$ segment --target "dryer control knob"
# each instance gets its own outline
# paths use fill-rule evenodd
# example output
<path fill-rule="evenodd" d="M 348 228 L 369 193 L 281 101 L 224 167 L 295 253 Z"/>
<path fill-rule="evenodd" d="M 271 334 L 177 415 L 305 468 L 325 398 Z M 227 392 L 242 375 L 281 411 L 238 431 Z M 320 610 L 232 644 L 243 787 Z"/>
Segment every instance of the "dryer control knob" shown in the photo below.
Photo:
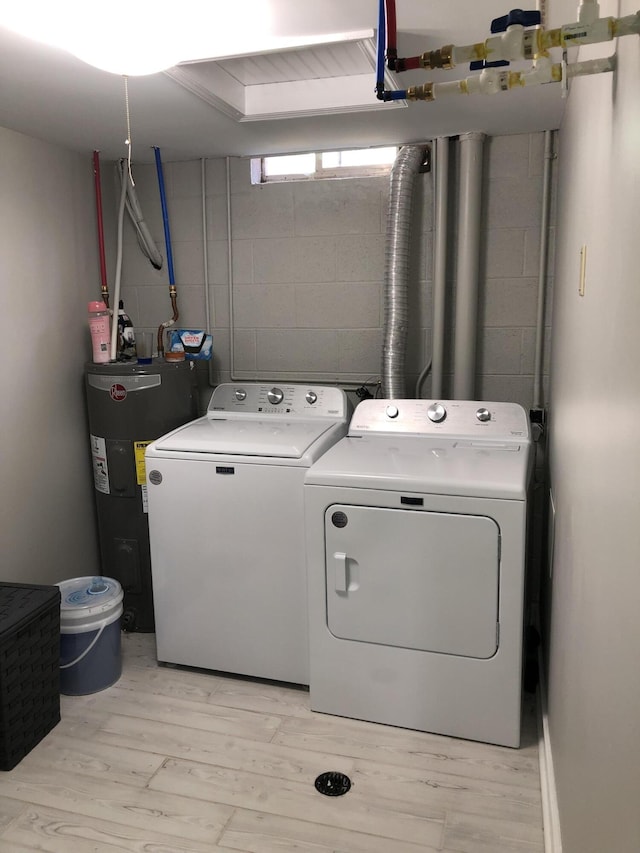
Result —
<path fill-rule="evenodd" d="M 317 401 L 317 394 L 313 391 L 310 390 L 306 393 L 305 398 L 308 403 L 312 405 Z"/>
<path fill-rule="evenodd" d="M 247 392 L 243 389 L 236 389 L 235 392 L 235 396 L 236 400 L 240 401 L 244 401 L 245 400 L 247 396 Z"/>
<path fill-rule="evenodd" d="M 476 418 L 481 422 L 487 422 L 491 420 L 491 413 L 487 408 L 481 407 L 476 412 Z"/>
<path fill-rule="evenodd" d="M 430 405 L 427 411 L 427 415 L 430 420 L 435 423 L 442 422 L 446 417 L 447 413 L 445 407 L 440 403 L 435 403 Z"/>
<path fill-rule="evenodd" d="M 392 418 L 397 418 L 399 414 L 398 408 L 394 405 L 388 405 L 385 410 L 387 417 Z"/>
<path fill-rule="evenodd" d="M 280 388 L 274 387 L 267 392 L 267 395 L 269 402 L 275 405 L 283 401 L 284 394 Z"/>

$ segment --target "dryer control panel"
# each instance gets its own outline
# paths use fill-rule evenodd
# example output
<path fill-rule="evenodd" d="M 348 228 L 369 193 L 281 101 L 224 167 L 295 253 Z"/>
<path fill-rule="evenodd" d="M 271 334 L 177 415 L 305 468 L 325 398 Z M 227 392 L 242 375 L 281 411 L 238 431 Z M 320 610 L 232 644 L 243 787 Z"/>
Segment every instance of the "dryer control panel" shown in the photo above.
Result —
<path fill-rule="evenodd" d="M 519 404 L 481 401 L 403 399 L 397 400 L 368 399 L 363 401 L 356 407 L 350 426 L 349 435 L 354 436 L 376 433 L 397 433 L 411 435 L 436 435 L 452 439 L 487 440 L 495 442 L 522 441 L 530 437 L 528 418 L 525 411 Z"/>
<path fill-rule="evenodd" d="M 289 420 L 299 417 L 306 419 L 325 418 L 333 420 L 344 420 L 350 413 L 349 402 L 344 392 L 337 387 L 284 384 L 253 383 L 225 383 L 216 387 L 212 395 L 207 412 L 207 416 L 216 418 L 225 417 L 274 417 L 281 416 Z"/>

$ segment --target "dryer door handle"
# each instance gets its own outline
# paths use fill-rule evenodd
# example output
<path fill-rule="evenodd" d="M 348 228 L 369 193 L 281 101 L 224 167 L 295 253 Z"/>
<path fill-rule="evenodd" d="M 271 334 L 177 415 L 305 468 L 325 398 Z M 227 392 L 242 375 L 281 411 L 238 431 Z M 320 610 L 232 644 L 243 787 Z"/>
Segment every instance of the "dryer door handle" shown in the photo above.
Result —
<path fill-rule="evenodd" d="M 338 592 L 342 592 L 346 593 L 348 590 L 348 559 L 346 554 L 341 552 L 337 552 L 333 554 L 335 566 L 335 590 Z"/>

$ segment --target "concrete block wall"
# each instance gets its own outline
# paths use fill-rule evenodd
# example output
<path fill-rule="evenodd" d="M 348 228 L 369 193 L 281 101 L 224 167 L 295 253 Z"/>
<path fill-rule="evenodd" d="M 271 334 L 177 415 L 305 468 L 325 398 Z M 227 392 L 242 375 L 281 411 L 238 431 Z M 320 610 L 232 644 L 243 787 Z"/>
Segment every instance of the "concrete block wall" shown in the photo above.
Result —
<path fill-rule="evenodd" d="M 229 168 L 233 285 L 234 371 L 237 378 L 337 382 L 347 385 L 378 381 L 380 369 L 384 319 L 383 312 L 384 247 L 389 184 L 388 177 L 290 182 L 251 186 L 249 160 L 230 157 Z M 478 348 L 478 398 L 531 403 L 537 291 L 537 271 L 543 155 L 543 134 L 491 137 L 486 144 Z M 164 169 L 182 327 L 206 328 L 202 183 L 202 161 L 166 163 Z M 207 259 L 214 350 L 213 383 L 230 379 L 230 311 L 228 287 L 227 160 L 214 158 L 205 162 Z M 408 389 L 414 389 L 416 378 L 430 355 L 433 256 L 433 175 L 419 175 L 414 200 L 407 363 Z M 155 271 L 138 250 L 133 229 L 126 223 L 122 297 L 135 325 L 153 330 L 170 315 L 167 270 Z M 164 256 L 164 241 L 155 166 L 133 164 L 136 187 L 147 222 Z M 451 283 L 455 275 L 455 255 L 452 250 L 449 266 Z M 423 396 L 430 396 L 430 379 L 423 384 Z M 198 365 L 201 381 L 207 381 L 204 365 Z M 455 215 L 452 211 L 452 243 L 455 239 Z M 453 316 L 454 298 L 451 294 L 449 318 Z"/>
<path fill-rule="evenodd" d="M 535 320 L 537 311 L 539 251 L 544 155 L 544 133 L 495 137 L 487 141 L 485 163 L 485 190 L 479 307 L 478 364 L 477 387 L 481 398 L 497 400 L 512 400 L 528 407 L 532 401 L 535 342 Z M 545 389 L 548 383 L 555 227 L 551 226 L 549 236 L 548 274 L 545 319 Z M 555 193 L 552 193 L 551 222 L 554 223 Z"/>

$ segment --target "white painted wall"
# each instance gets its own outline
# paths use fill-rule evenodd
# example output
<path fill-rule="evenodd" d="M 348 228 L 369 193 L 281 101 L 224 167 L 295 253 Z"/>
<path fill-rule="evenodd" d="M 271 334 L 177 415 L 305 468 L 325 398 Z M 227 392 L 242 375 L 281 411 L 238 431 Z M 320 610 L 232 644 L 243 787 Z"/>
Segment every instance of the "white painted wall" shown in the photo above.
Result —
<path fill-rule="evenodd" d="M 637 105 L 640 74 L 640 42 L 636 36 L 617 40 L 618 73 L 574 80 L 560 137 L 557 258 L 552 356 L 551 473 L 556 515 L 552 594 L 549 676 L 549 719 L 558 793 L 564 853 L 636 853 L 640 848 L 640 446 L 640 293 L 637 250 L 640 219 L 640 112 Z M 579 251 L 588 246 L 585 297 L 578 296 Z M 601 5 L 603 14 L 632 14 L 638 5 L 625 1 Z"/>
<path fill-rule="evenodd" d="M 0 452 L 0 523 L 2 547 L 0 581 L 49 583 L 98 571 L 94 523 L 93 490 L 83 396 L 83 363 L 90 355 L 87 324 L 87 302 L 99 292 L 91 160 L 40 141 L 0 128 L 0 283 L 3 301 L 3 322 L 0 337 L 0 398 L 2 402 L 2 448 Z"/>

